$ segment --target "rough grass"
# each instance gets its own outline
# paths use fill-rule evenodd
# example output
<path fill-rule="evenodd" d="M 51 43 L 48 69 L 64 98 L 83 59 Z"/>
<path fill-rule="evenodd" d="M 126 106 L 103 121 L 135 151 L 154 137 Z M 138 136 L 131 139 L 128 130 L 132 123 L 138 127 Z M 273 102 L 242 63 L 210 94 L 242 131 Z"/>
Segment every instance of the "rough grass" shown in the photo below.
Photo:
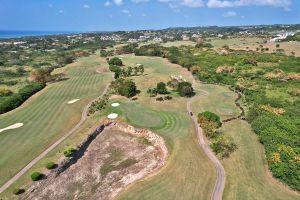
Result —
<path fill-rule="evenodd" d="M 215 38 L 210 42 L 215 48 L 219 48 L 225 45 L 228 45 L 230 47 L 237 47 L 241 46 L 244 47 L 248 46 L 253 45 L 259 46 L 262 42 L 263 44 L 263 39 L 259 38 L 252 37 L 254 38 L 241 38 L 223 39 Z"/>
<path fill-rule="evenodd" d="M 226 172 L 226 184 L 223 198 L 224 200 L 241 199 L 245 200 L 260 199 L 260 200 L 277 199 L 285 200 L 300 199 L 299 195 L 297 196 L 295 192 L 290 191 L 287 186 L 284 186 L 276 180 L 268 173 L 266 163 L 263 146 L 259 142 L 257 136 L 251 131 L 251 127 L 246 121 L 236 120 L 223 125 L 222 129 L 226 134 L 230 135 L 238 146 L 238 148 L 229 158 L 222 161 Z"/>
<path fill-rule="evenodd" d="M 196 90 L 197 94 L 193 101 L 192 106 L 193 111 L 197 114 L 205 111 L 209 111 L 215 113 L 220 116 L 222 120 L 230 118 L 239 115 L 240 111 L 236 106 L 234 102 L 234 101 L 237 97 L 237 94 L 231 91 L 227 88 L 225 86 L 221 86 L 208 84 L 200 84 L 202 85 L 197 85 Z"/>
<path fill-rule="evenodd" d="M 101 94 L 105 86 L 111 78 L 111 73 L 99 74 L 94 72 L 100 65 L 101 60 L 97 56 L 92 56 L 87 58 L 83 58 L 79 61 L 68 66 L 66 72 L 69 79 L 58 83 L 50 84 L 47 88 L 30 98 L 25 104 L 11 112 L 0 116 L 1 127 L 5 127 L 18 122 L 24 123 L 23 127 L 17 129 L 6 131 L 0 134 L 0 183 L 1 185 L 39 154 L 47 147 L 54 142 L 74 126 L 80 119 L 83 107 L 92 99 Z M 78 98 L 83 100 L 71 105 L 67 105 L 67 101 Z M 105 63 L 104 58 L 102 63 Z"/>
<path fill-rule="evenodd" d="M 173 41 L 175 42 L 170 42 L 162 43 L 161 45 L 165 47 L 169 47 L 173 46 L 177 47 L 184 46 L 195 46 L 196 44 L 196 42 L 190 41 Z"/>

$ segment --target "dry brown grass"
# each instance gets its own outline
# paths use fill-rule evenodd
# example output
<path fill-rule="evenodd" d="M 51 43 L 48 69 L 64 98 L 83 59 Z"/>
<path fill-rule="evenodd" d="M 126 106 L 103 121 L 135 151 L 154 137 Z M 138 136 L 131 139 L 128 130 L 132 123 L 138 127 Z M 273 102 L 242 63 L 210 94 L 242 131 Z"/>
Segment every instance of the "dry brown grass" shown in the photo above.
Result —
<path fill-rule="evenodd" d="M 234 68 L 232 66 L 226 65 L 222 65 L 224 66 L 220 66 L 216 69 L 216 73 L 233 73 L 234 72 Z"/>
<path fill-rule="evenodd" d="M 260 107 L 264 110 L 273 114 L 277 115 L 281 115 L 285 113 L 285 110 L 282 108 L 278 108 L 272 107 L 272 106 L 268 104 L 269 105 L 261 105 Z"/>

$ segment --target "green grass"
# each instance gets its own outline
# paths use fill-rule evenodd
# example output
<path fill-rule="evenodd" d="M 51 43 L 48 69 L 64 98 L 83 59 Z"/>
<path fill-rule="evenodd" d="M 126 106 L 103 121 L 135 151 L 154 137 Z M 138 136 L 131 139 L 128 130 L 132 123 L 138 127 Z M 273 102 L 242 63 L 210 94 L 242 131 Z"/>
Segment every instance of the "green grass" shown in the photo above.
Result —
<path fill-rule="evenodd" d="M 247 122 L 240 120 L 235 120 L 231 122 L 223 124 L 221 129 L 225 135 L 229 135 L 233 138 L 233 142 L 237 144 L 238 149 L 227 158 L 222 160 L 226 173 L 226 184 L 223 198 L 224 200 L 241 199 L 245 200 L 249 199 L 297 199 L 297 196 L 286 187 L 284 187 L 275 180 L 271 176 L 267 170 L 267 163 L 265 159 L 264 150 L 263 146 L 259 142 L 256 134 L 252 132 L 251 127 Z M 214 112 L 220 115 L 222 119 L 229 118 L 238 115 L 239 111 L 233 102 L 237 95 L 224 86 L 222 86 L 207 84 L 202 84 L 196 87 L 199 97 L 195 97 L 192 104 L 192 108 L 195 113 L 198 113 L 207 110 Z M 219 112 L 222 108 L 229 110 L 235 114 L 231 115 L 223 114 Z"/>
<path fill-rule="evenodd" d="M 286 200 L 299 199 L 300 197 L 293 192 L 290 191 L 287 186 L 282 186 L 278 181 L 271 177 L 270 173 L 267 172 L 267 162 L 264 155 L 264 148 L 259 142 L 257 136 L 252 131 L 250 126 L 246 121 L 236 120 L 225 124 L 222 130 L 233 138 L 235 143 L 238 145 L 238 149 L 231 155 L 231 157 L 222 161 L 226 172 L 226 183 L 223 198 L 225 200 L 239 199 L 248 200 L 256 199 L 263 200 L 261 199 Z"/>
<path fill-rule="evenodd" d="M 162 123 L 155 125 L 154 123 L 151 129 L 165 138 L 170 154 L 167 165 L 159 173 L 152 177 L 137 183 L 119 195 L 119 199 L 173 199 L 177 198 L 182 199 L 192 199 L 196 198 L 201 199 L 209 199 L 214 184 L 215 176 L 215 170 L 211 163 L 200 149 L 197 143 L 194 131 L 192 122 L 186 114 L 184 113 L 172 111 L 168 112 L 163 112 L 151 109 L 144 106 L 143 109 L 138 109 L 140 104 L 129 102 L 121 102 L 120 110 L 123 110 L 121 117 L 126 118 L 128 122 L 137 126 L 143 126 L 144 122 L 136 118 L 129 112 L 125 112 L 124 107 L 129 110 L 135 110 L 135 113 L 139 112 L 139 114 L 143 113 L 144 117 L 144 120 L 149 121 L 155 116 L 161 119 Z M 153 111 L 155 114 L 153 117 Z"/>
<path fill-rule="evenodd" d="M 196 115 L 197 114 L 205 111 L 209 111 L 215 113 L 220 116 L 222 120 L 230 118 L 239 115 L 240 111 L 236 106 L 234 102 L 234 101 L 237 97 L 237 94 L 231 91 L 227 88 L 225 86 L 221 86 L 208 84 L 201 84 L 196 87 L 197 96 L 194 99 L 192 104 L 192 108 Z"/>
<path fill-rule="evenodd" d="M 83 58 L 79 61 L 66 67 L 66 73 L 69 79 L 68 80 L 51 84 L 45 89 L 32 97 L 22 106 L 11 112 L 0 116 L 1 128 L 11 125 L 18 122 L 24 123 L 24 126 L 20 128 L 3 132 L 0 135 L 0 185 L 16 174 L 23 167 L 69 130 L 80 120 L 82 109 L 90 100 L 101 94 L 106 84 L 110 81 L 111 77 L 110 73 L 99 74 L 94 72 L 100 67 L 100 60 L 95 55 L 87 58 Z M 82 100 L 68 106 L 67 102 L 78 98 Z"/>
<path fill-rule="evenodd" d="M 169 80 L 169 74 L 182 74 L 186 79 L 190 78 L 185 70 L 177 65 L 173 65 L 160 58 L 138 57 L 124 56 L 123 60 L 127 64 L 135 64 L 140 63 L 145 66 L 145 76 L 132 77 L 135 81 L 142 92 L 138 98 L 138 102 L 122 100 L 118 101 L 121 105 L 116 108 L 107 107 L 106 114 L 110 112 L 115 112 L 119 113 L 121 118 L 138 127 L 146 127 L 161 135 L 164 138 L 169 150 L 170 155 L 166 166 L 155 175 L 138 182 L 120 194 L 117 199 L 209 199 L 215 182 L 216 173 L 212 164 L 202 151 L 198 144 L 193 124 L 190 118 L 186 113 L 186 100 L 181 97 L 174 98 L 171 101 L 159 103 L 149 97 L 145 90 L 152 85 L 155 86 L 157 82 Z"/>

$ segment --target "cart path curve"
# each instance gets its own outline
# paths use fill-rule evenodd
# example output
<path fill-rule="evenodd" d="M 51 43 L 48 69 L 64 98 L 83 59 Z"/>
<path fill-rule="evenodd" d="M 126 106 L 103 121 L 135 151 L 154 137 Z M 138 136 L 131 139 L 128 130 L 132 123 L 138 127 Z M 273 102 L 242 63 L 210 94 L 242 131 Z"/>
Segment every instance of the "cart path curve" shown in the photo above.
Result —
<path fill-rule="evenodd" d="M 61 143 L 67 138 L 75 132 L 86 120 L 88 115 L 88 111 L 90 106 L 92 103 L 93 102 L 99 98 L 102 98 L 106 93 L 110 85 L 111 84 L 107 84 L 104 90 L 101 95 L 94 99 L 87 105 L 83 109 L 80 121 L 70 130 L 63 136 L 53 144 L 45 150 L 39 155 L 35 158 L 23 168 L 15 175 L 10 179 L 3 185 L 0 188 L 0 194 L 10 186 L 23 175 L 34 165 L 43 158 L 51 151 Z"/>
<path fill-rule="evenodd" d="M 222 197 L 225 185 L 225 178 L 226 178 L 225 174 L 225 170 L 221 163 L 209 146 L 205 143 L 204 136 L 202 128 L 199 126 L 195 114 L 191 115 L 192 111 L 191 106 L 191 99 L 189 99 L 187 103 L 187 110 L 189 115 L 192 119 L 195 126 L 195 128 L 197 135 L 199 145 L 200 145 L 204 152 L 213 163 L 216 169 L 217 173 L 217 177 L 211 197 L 211 200 L 222 200 Z M 196 83 L 194 79 L 193 83 L 193 87 Z"/>

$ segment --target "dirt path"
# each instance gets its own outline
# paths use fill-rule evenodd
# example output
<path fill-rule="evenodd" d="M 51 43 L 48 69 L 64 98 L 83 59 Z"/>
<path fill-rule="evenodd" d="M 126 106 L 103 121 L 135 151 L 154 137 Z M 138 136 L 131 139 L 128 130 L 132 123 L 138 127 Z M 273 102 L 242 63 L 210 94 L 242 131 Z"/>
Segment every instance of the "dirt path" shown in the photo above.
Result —
<path fill-rule="evenodd" d="M 88 110 L 92 102 L 99 98 L 102 98 L 105 93 L 106 93 L 108 89 L 110 84 L 107 84 L 104 90 L 100 96 L 93 100 L 87 105 L 84 108 L 82 112 L 81 119 L 73 128 L 62 137 L 49 147 L 45 150 L 38 156 L 29 163 L 14 176 L 3 185 L 0 188 L 0 193 L 1 193 L 5 190 L 23 175 L 34 165 L 43 158 L 51 151 L 61 143 L 67 138 L 71 135 L 86 121 L 88 113 Z"/>
<path fill-rule="evenodd" d="M 191 112 L 192 114 L 191 103 L 191 99 L 189 99 L 187 103 L 187 109 L 188 113 L 192 119 L 194 123 L 197 135 L 198 141 L 199 144 L 205 153 L 213 163 L 216 169 L 217 173 L 217 179 L 211 196 L 211 200 L 221 200 L 222 198 L 223 192 L 225 185 L 225 172 L 224 168 L 221 163 L 206 143 L 204 139 L 204 136 L 202 128 L 198 125 L 197 119 L 195 114 L 191 115 L 190 114 Z M 194 87 L 196 83 L 194 79 L 193 84 Z"/>

